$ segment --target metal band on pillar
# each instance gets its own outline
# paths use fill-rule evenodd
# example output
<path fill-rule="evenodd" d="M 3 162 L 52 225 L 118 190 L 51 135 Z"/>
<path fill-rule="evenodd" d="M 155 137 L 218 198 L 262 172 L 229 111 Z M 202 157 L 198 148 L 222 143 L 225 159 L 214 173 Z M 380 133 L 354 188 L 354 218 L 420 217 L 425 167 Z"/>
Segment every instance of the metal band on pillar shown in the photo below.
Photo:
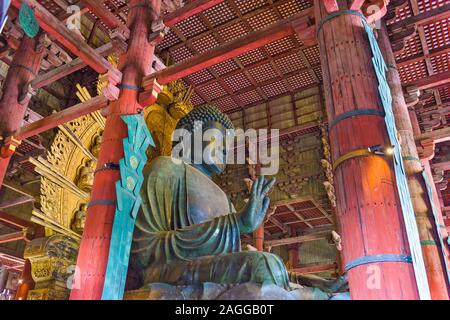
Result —
<path fill-rule="evenodd" d="M 135 91 L 140 92 L 144 92 L 144 88 L 131 85 L 127 84 L 119 84 L 116 86 L 120 89 L 126 89 Z"/>
<path fill-rule="evenodd" d="M 359 110 L 355 110 L 340 114 L 332 121 L 331 122 L 329 126 L 330 130 L 339 122 L 352 117 L 357 116 L 365 115 L 366 116 L 374 116 L 385 117 L 385 115 L 384 111 L 382 111 L 375 109 L 357 109 Z"/>
<path fill-rule="evenodd" d="M 20 64 L 14 64 L 10 66 L 10 69 L 19 68 L 19 69 L 23 69 L 30 73 L 34 76 L 36 77 L 37 75 L 32 69 L 24 65 Z"/>
<path fill-rule="evenodd" d="M 402 159 L 404 161 L 414 161 L 420 163 L 422 166 L 422 161 L 421 163 L 420 159 L 417 158 L 412 156 L 403 156 Z"/>
<path fill-rule="evenodd" d="M 97 201 L 92 201 L 88 203 L 88 208 L 93 206 L 100 205 L 107 205 L 116 206 L 116 201 L 110 200 L 95 200 Z"/>
<path fill-rule="evenodd" d="M 412 264 L 412 260 L 411 256 L 394 254 L 379 254 L 381 255 L 376 255 L 364 256 L 353 260 L 346 264 L 345 268 L 345 272 L 347 272 L 352 269 L 359 266 L 367 264 L 379 263 L 394 262 L 407 263 Z"/>
<path fill-rule="evenodd" d="M 372 153 L 367 149 L 358 149 L 347 153 L 337 159 L 333 164 L 333 171 L 334 171 L 344 162 L 354 158 L 361 157 L 365 157 L 374 155 L 376 155 Z"/>
<path fill-rule="evenodd" d="M 319 34 L 324 24 L 333 19 L 339 16 L 347 14 L 348 15 L 354 15 L 359 17 L 364 20 L 365 20 L 365 17 L 361 12 L 353 10 L 340 10 L 342 11 L 337 11 L 333 12 L 319 22 L 317 29 L 317 35 Z"/>

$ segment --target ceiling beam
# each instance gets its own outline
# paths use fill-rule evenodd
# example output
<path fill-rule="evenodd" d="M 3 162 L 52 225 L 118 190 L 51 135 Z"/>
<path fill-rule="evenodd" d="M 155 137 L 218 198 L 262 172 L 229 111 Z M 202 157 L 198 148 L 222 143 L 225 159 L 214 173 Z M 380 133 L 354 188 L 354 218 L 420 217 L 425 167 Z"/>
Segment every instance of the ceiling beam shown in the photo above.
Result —
<path fill-rule="evenodd" d="M 400 21 L 392 24 L 388 28 L 392 31 L 398 30 L 414 24 L 419 25 L 423 25 L 442 20 L 450 17 L 450 3 L 422 13 Z"/>
<path fill-rule="evenodd" d="M 325 239 L 330 235 L 330 231 L 324 231 L 326 232 L 321 232 L 295 237 L 281 239 L 273 240 L 268 240 L 264 242 L 264 245 L 268 247 L 283 246 L 285 245 L 301 243 L 313 241 Z"/>
<path fill-rule="evenodd" d="M 209 51 L 186 60 L 171 66 L 159 72 L 154 73 L 144 78 L 143 82 L 150 81 L 156 78 L 159 84 L 165 84 L 177 80 L 194 73 L 255 49 L 285 37 L 295 32 L 293 23 L 304 22 L 306 27 L 310 17 L 313 13 L 312 9 L 307 9 L 296 15 L 273 24 L 263 29 L 250 33 L 245 36 L 215 48 Z"/>
<path fill-rule="evenodd" d="M 315 227 L 312 224 L 305 220 L 305 218 L 298 212 L 296 210 L 292 205 L 289 204 L 285 206 L 300 220 L 300 221 L 306 224 L 309 228 L 313 229 Z"/>
<path fill-rule="evenodd" d="M 14 135 L 14 139 L 22 140 L 56 127 L 63 124 L 82 116 L 98 110 L 106 106 L 108 102 L 107 98 L 101 95 L 91 99 L 91 100 L 81 103 L 66 109 L 60 112 L 55 113 L 49 116 L 34 122 L 18 129 Z"/>
<path fill-rule="evenodd" d="M 98 73 L 103 74 L 109 71 L 120 79 L 121 77 L 121 72 L 112 66 L 109 62 L 86 43 L 82 37 L 68 29 L 63 22 L 53 15 L 43 6 L 36 0 L 13 0 L 12 5 L 19 9 L 21 6 L 23 1 L 26 1 L 29 6 L 34 9 L 35 16 L 38 21 L 41 28 L 57 41 L 74 54 L 85 62 Z"/>
<path fill-rule="evenodd" d="M 13 228 L 21 230 L 27 228 L 34 228 L 35 226 L 34 224 L 30 222 L 17 217 L 7 213 L 3 212 L 0 211 L 0 222 L 4 223 Z"/>
<path fill-rule="evenodd" d="M 34 202 L 34 198 L 32 198 L 28 196 L 23 196 L 0 202 L 0 210 L 4 210 L 5 209 L 14 207 L 32 202 Z"/>
<path fill-rule="evenodd" d="M 163 20 L 165 25 L 170 27 L 183 20 L 185 20 L 203 11 L 221 3 L 226 0 L 196 0 L 171 13 L 166 14 Z M 91 0 L 94 1 L 96 0 Z"/>
<path fill-rule="evenodd" d="M 450 70 L 445 72 L 437 74 L 424 78 L 409 82 L 403 85 L 405 87 L 415 87 L 419 90 L 425 90 L 439 87 L 447 84 L 450 83 Z"/>
<path fill-rule="evenodd" d="M 289 233 L 289 228 L 286 226 L 276 218 L 274 216 L 270 216 L 269 219 L 270 223 L 271 222 L 277 227 L 282 230 L 283 233 Z"/>
<path fill-rule="evenodd" d="M 35 198 L 35 201 L 39 202 L 39 195 L 35 196 L 33 195 L 33 191 L 30 190 L 24 186 L 14 181 L 10 180 L 5 180 L 2 186 L 3 186 L 15 192 L 26 196 L 33 197 Z"/>
<path fill-rule="evenodd" d="M 431 50 L 428 54 L 417 56 L 411 58 L 409 57 L 405 59 L 399 60 L 397 63 L 397 67 L 408 65 L 438 56 L 446 54 L 450 52 L 450 45 L 448 45 L 435 50 Z"/>
<path fill-rule="evenodd" d="M 450 141 L 450 127 L 447 127 L 442 129 L 436 130 L 429 132 L 424 133 L 417 136 L 415 138 L 416 143 L 427 140 L 432 140 L 435 144 L 444 142 L 449 141 Z"/>
<path fill-rule="evenodd" d="M 320 264 L 322 263 L 318 264 L 307 266 L 291 269 L 290 271 L 302 274 L 310 274 L 319 273 L 323 272 L 334 271 L 337 269 L 336 264 Z"/>
<path fill-rule="evenodd" d="M 8 234 L 0 235 L 0 244 L 3 244 L 17 241 L 24 240 L 26 239 L 26 235 L 23 231 L 19 231 L 17 232 L 16 232 Z"/>
<path fill-rule="evenodd" d="M 96 15 L 108 28 L 113 29 L 117 28 L 121 26 L 125 27 L 121 20 L 117 17 L 104 6 L 104 0 L 83 0 L 83 1 L 92 13 Z"/>
<path fill-rule="evenodd" d="M 59 67 L 55 68 L 48 72 L 37 76 L 32 82 L 32 87 L 37 90 L 63 78 L 77 71 L 82 69 L 87 66 L 85 62 L 80 58 L 76 58 L 70 62 Z M 101 56 L 106 56 L 114 52 L 114 47 L 112 41 L 94 50 Z"/>

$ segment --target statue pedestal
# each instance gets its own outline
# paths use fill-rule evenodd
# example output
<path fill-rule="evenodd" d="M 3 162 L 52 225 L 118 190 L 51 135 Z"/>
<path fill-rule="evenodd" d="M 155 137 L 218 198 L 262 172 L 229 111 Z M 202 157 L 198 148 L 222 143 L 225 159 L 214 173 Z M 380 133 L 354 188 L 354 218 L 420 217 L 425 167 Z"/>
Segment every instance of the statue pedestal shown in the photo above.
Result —
<path fill-rule="evenodd" d="M 253 283 L 246 283 L 235 285 L 223 285 L 211 283 L 206 283 L 198 285 L 186 286 L 172 286 L 167 284 L 153 283 L 146 288 L 125 292 L 124 300 L 328 300 L 333 297 L 317 289 L 311 288 L 299 288 L 289 291 L 275 285 L 264 285 Z"/>
<path fill-rule="evenodd" d="M 76 260 L 79 244 L 74 240 L 68 237 L 60 235 L 56 235 L 51 237 L 35 239 L 28 244 L 25 250 L 24 258 L 30 260 L 31 266 L 31 274 L 35 284 L 35 289 L 28 292 L 27 300 L 68 300 L 70 291 L 71 277 L 75 270 Z"/>
<path fill-rule="evenodd" d="M 45 288 L 30 290 L 28 294 L 27 300 L 69 300 L 70 291 L 67 287 L 67 284 L 64 282 L 56 281 L 52 281 L 49 283 L 45 283 Z"/>

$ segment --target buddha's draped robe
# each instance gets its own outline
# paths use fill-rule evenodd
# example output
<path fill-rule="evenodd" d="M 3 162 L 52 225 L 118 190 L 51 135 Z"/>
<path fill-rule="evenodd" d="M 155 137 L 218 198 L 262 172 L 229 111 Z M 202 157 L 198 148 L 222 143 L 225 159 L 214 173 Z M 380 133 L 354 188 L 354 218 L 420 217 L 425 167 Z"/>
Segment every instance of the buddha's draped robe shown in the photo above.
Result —
<path fill-rule="evenodd" d="M 185 285 L 209 282 L 224 284 L 234 284 L 248 282 L 274 284 L 289 289 L 289 282 L 286 270 L 281 260 L 273 254 L 260 252 L 241 252 L 239 227 L 234 209 L 229 201 L 221 214 L 210 208 L 221 202 L 217 199 L 202 196 L 205 190 L 213 191 L 219 199 L 227 198 L 224 192 L 200 171 L 185 163 L 175 164 L 170 157 L 158 157 L 149 168 L 142 194 L 143 201 L 142 208 L 136 219 L 132 255 L 132 260 L 136 268 L 141 271 L 144 284 L 157 283 L 166 283 L 174 285 Z M 190 179 L 196 183 L 200 181 L 201 185 L 193 187 Z M 202 211 L 201 207 L 208 208 Z"/>

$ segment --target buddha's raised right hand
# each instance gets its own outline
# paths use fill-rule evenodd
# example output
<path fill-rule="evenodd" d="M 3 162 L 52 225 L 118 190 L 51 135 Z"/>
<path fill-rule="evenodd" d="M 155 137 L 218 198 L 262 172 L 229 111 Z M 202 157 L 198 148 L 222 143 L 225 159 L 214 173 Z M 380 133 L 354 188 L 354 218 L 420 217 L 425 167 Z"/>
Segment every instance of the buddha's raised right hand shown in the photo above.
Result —
<path fill-rule="evenodd" d="M 270 203 L 270 199 L 267 194 L 274 185 L 276 181 L 275 177 L 267 181 L 264 176 L 260 176 L 253 184 L 249 201 L 242 211 L 237 214 L 240 233 L 249 233 L 253 232 L 260 226 L 264 219 Z"/>

